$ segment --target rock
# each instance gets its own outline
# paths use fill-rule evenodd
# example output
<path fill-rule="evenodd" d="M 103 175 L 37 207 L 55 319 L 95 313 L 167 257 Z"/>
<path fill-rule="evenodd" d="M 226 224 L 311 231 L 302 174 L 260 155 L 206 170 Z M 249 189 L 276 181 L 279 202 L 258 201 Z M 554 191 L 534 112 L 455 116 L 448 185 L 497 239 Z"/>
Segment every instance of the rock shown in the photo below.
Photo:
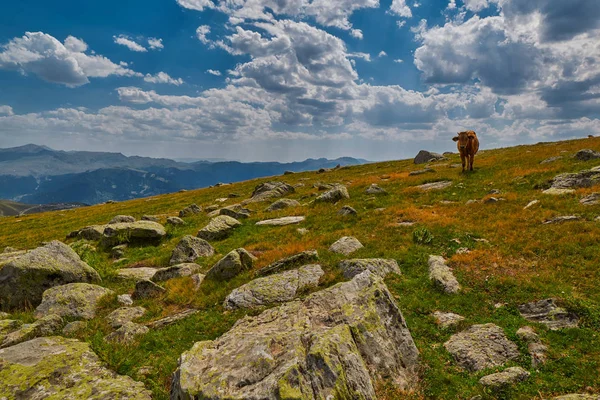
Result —
<path fill-rule="evenodd" d="M 18 251 L 18 249 L 8 246 L 6 246 L 3 251 L 4 254 L 9 253 L 13 253 Z"/>
<path fill-rule="evenodd" d="M 16 345 L 23 342 L 36 338 L 36 337 L 49 336 L 59 331 L 63 324 L 63 319 L 57 315 L 48 315 L 30 324 L 23 325 L 19 330 L 13 331 L 7 334 L 0 345 L 0 348 L 4 348 Z M 0 361 L 0 372 L 3 364 Z M 0 387 L 3 381 L 0 378 Z"/>
<path fill-rule="evenodd" d="M 587 161 L 600 158 L 600 152 L 595 151 L 590 149 L 582 149 L 576 153 L 574 157 L 579 160 L 582 161 Z"/>
<path fill-rule="evenodd" d="M 353 208 L 349 206 L 344 206 L 339 210 L 337 214 L 343 216 L 355 216 L 357 215 L 357 211 Z"/>
<path fill-rule="evenodd" d="M 166 289 L 149 280 L 141 280 L 136 283 L 134 292 L 131 297 L 135 300 L 146 299 L 160 296 L 166 292 Z"/>
<path fill-rule="evenodd" d="M 540 301 L 523 304 L 518 306 L 521 316 L 529 321 L 543 324 L 552 330 L 556 330 L 564 328 L 574 328 L 578 326 L 579 319 L 576 314 L 567 311 L 563 308 L 556 306 L 554 299 L 545 299 Z"/>
<path fill-rule="evenodd" d="M 430 168 L 424 168 L 426 169 L 412 171 L 407 175 L 411 176 L 415 176 L 424 174 L 428 173 L 432 173 L 436 171 Z"/>
<path fill-rule="evenodd" d="M 363 247 L 365 247 L 355 238 L 346 236 L 341 238 L 334 243 L 330 246 L 329 251 L 336 253 L 342 254 L 347 256 Z"/>
<path fill-rule="evenodd" d="M 540 162 L 540 164 L 544 164 L 553 162 L 563 158 L 562 156 L 556 156 L 544 160 Z"/>
<path fill-rule="evenodd" d="M 560 216 L 550 219 L 544 221 L 543 224 L 552 224 L 566 222 L 571 221 L 575 221 L 580 220 L 580 217 L 572 215 L 570 216 Z"/>
<path fill-rule="evenodd" d="M 398 275 L 402 274 L 396 261 L 392 259 L 369 258 L 367 259 L 350 259 L 341 261 L 338 266 L 342 271 L 344 278 L 351 279 L 355 276 L 367 270 L 382 278 L 388 275 L 386 274 L 393 273 Z"/>
<path fill-rule="evenodd" d="M 533 200 L 529 202 L 523 209 L 527 209 L 540 202 L 538 201 L 540 200 Z"/>
<path fill-rule="evenodd" d="M 5 320 L 0 320 L 0 345 L 1 345 L 7 335 L 11 333 L 20 329 L 23 324 L 22 322 L 18 320 L 14 320 L 4 319 Z"/>
<path fill-rule="evenodd" d="M 543 194 L 559 196 L 561 195 L 565 195 L 575 193 L 575 189 L 564 189 L 551 188 L 547 189 L 542 192 Z"/>
<path fill-rule="evenodd" d="M 525 380 L 529 378 L 530 374 L 529 372 L 520 367 L 510 367 L 501 372 L 496 373 L 484 376 L 478 381 L 482 385 L 488 387 L 493 390 L 498 390 L 504 388 L 508 386 Z"/>
<path fill-rule="evenodd" d="M 300 293 L 307 288 L 318 287 L 319 280 L 324 273 L 322 269 L 319 265 L 307 265 L 297 269 L 288 271 L 253 280 L 232 291 L 226 298 L 223 305 L 225 308 L 231 310 L 243 308 L 253 308 L 291 301 Z"/>
<path fill-rule="evenodd" d="M 215 211 L 219 209 L 219 206 L 217 205 L 212 205 L 205 208 L 205 209 L 207 213 Z"/>
<path fill-rule="evenodd" d="M 194 288 L 196 291 L 199 290 L 200 286 L 203 281 L 206 275 L 198 273 L 192 275 L 191 278 L 194 284 Z"/>
<path fill-rule="evenodd" d="M 219 215 L 225 215 L 237 219 L 245 219 L 249 217 L 252 211 L 246 208 L 245 208 L 239 204 L 235 204 L 223 208 L 219 210 Z"/>
<path fill-rule="evenodd" d="M 171 324 L 195 314 L 201 310 L 192 309 L 188 309 L 173 315 L 154 321 L 145 325 L 153 329 L 157 328 L 161 328 Z"/>
<path fill-rule="evenodd" d="M 387 194 L 387 191 L 377 185 L 378 184 L 372 183 L 365 191 L 365 193 L 370 194 Z"/>
<path fill-rule="evenodd" d="M 585 197 L 580 200 L 580 203 L 584 205 L 595 205 L 600 204 L 600 193 L 596 192 Z"/>
<path fill-rule="evenodd" d="M 191 204 L 191 205 L 186 207 L 183 209 L 179 211 L 179 217 L 182 218 L 191 216 L 200 213 L 203 209 L 195 204 Z"/>
<path fill-rule="evenodd" d="M 158 216 L 150 215 L 143 215 L 141 218 L 141 220 L 156 222 L 160 222 L 158 221 L 160 220 Z"/>
<path fill-rule="evenodd" d="M 171 399 L 197 398 L 266 399 L 335 399 L 376 399 L 375 383 L 382 376 L 390 376 L 394 385 L 402 390 L 416 387 L 419 355 L 399 308 L 382 280 L 366 272 L 351 280 L 312 294 L 302 301 L 293 301 L 265 311 L 254 317 L 246 317 L 238 321 L 231 330 L 215 340 L 198 342 L 181 356 L 178 368 L 173 377 Z"/>
<path fill-rule="evenodd" d="M 88 240 L 96 241 L 101 239 L 106 225 L 92 225 L 72 232 L 67 235 L 67 238 L 76 238 Z"/>
<path fill-rule="evenodd" d="M 119 223 L 129 223 L 134 222 L 136 221 L 134 217 L 126 215 L 118 215 L 114 217 L 108 222 L 109 225 Z"/>
<path fill-rule="evenodd" d="M 185 225 L 185 221 L 181 218 L 172 216 L 167 218 L 166 223 L 169 225 L 176 226 L 180 226 Z"/>
<path fill-rule="evenodd" d="M 141 317 L 145 314 L 146 310 L 144 307 L 137 306 L 139 307 L 122 307 L 115 310 L 106 316 L 106 319 L 111 326 L 116 329 L 128 322 L 132 322 L 133 320 Z"/>
<path fill-rule="evenodd" d="M 316 250 L 310 250 L 308 251 L 304 251 L 277 261 L 267 266 L 262 268 L 256 272 L 256 276 L 265 276 L 270 274 L 279 272 L 298 266 L 308 264 L 319 259 L 318 254 Z"/>
<path fill-rule="evenodd" d="M 499 202 L 499 199 L 495 197 L 488 197 L 490 198 L 486 198 L 483 202 L 485 204 L 495 203 Z"/>
<path fill-rule="evenodd" d="M 453 182 L 449 181 L 441 181 L 437 182 L 423 184 L 416 187 L 418 188 L 425 191 L 436 190 L 441 190 L 451 186 Z"/>
<path fill-rule="evenodd" d="M 276 226 L 283 226 L 292 224 L 296 224 L 301 222 L 304 221 L 305 217 L 303 216 L 290 216 L 286 217 L 278 218 L 274 219 L 270 219 L 257 222 L 256 225 L 263 226 L 261 225 Z"/>
<path fill-rule="evenodd" d="M 197 235 L 200 238 L 206 240 L 218 240 L 223 239 L 230 235 L 235 228 L 241 225 L 239 221 L 231 217 L 224 215 L 220 215 L 210 220 L 209 224 L 200 230 Z"/>
<path fill-rule="evenodd" d="M 316 203 L 323 202 L 336 203 L 341 200 L 350 198 L 348 191 L 346 187 L 342 185 L 336 185 L 336 186 L 317 197 L 315 200 Z"/>
<path fill-rule="evenodd" d="M 133 305 L 133 300 L 130 294 L 122 294 L 117 296 L 117 299 L 119 303 L 125 306 L 129 306 Z"/>
<path fill-rule="evenodd" d="M 257 259 L 243 248 L 238 248 L 229 253 L 215 264 L 206 274 L 206 278 L 217 280 L 228 280 L 236 276 L 243 271 L 252 269 L 253 262 Z"/>
<path fill-rule="evenodd" d="M 257 185 L 251 196 L 248 202 L 259 202 L 281 197 L 282 197 L 295 192 L 294 187 L 288 184 L 281 182 L 265 182 Z"/>
<path fill-rule="evenodd" d="M 238 193 L 229 193 L 228 196 L 228 198 L 238 198 L 242 196 Z"/>
<path fill-rule="evenodd" d="M 265 211 L 270 212 L 278 210 L 280 210 L 291 207 L 298 207 L 302 205 L 296 200 L 288 199 L 279 199 L 270 205 Z"/>
<path fill-rule="evenodd" d="M 298 228 L 297 231 L 301 236 L 302 234 L 302 236 L 307 234 L 308 232 L 309 234 L 309 230 L 305 228 Z"/>
<path fill-rule="evenodd" d="M 164 281 L 175 278 L 181 277 L 190 276 L 197 272 L 200 268 L 199 264 L 191 263 L 183 263 L 164 268 L 158 269 L 154 275 L 151 280 L 156 282 L 160 281 Z"/>
<path fill-rule="evenodd" d="M 125 251 L 128 246 L 126 245 L 128 244 L 124 244 L 116 246 L 115 246 L 111 249 L 110 254 L 111 258 L 116 259 L 120 259 L 124 257 Z"/>
<path fill-rule="evenodd" d="M 445 160 L 446 158 L 442 155 L 437 153 L 431 152 L 425 150 L 421 150 L 414 159 L 414 164 L 421 164 L 426 163 L 432 161 Z"/>
<path fill-rule="evenodd" d="M 455 254 L 461 255 L 465 254 L 469 254 L 470 252 L 470 250 L 466 247 L 461 247 L 456 250 Z"/>
<path fill-rule="evenodd" d="M 99 301 L 105 296 L 115 294 L 112 290 L 96 285 L 84 283 L 71 283 L 65 285 L 57 286 L 49 289 L 44 292 L 42 302 L 36 309 L 34 313 L 35 318 L 39 318 L 53 314 L 63 317 L 90 319 L 94 318 Z"/>
<path fill-rule="evenodd" d="M 135 340 L 137 336 L 145 334 L 149 332 L 149 328 L 145 326 L 131 322 L 126 322 L 115 331 L 109 334 L 104 337 L 104 340 L 108 342 L 115 342 L 123 344 L 130 344 Z"/>
<path fill-rule="evenodd" d="M 328 190 L 333 189 L 336 185 L 319 182 L 318 182 L 314 184 L 313 187 L 320 191 Z"/>
<path fill-rule="evenodd" d="M 286 170 L 283 175 L 288 175 L 295 174 L 295 172 L 293 171 Z"/>
<path fill-rule="evenodd" d="M 52 287 L 74 282 L 86 282 L 93 283 L 102 281 L 97 272 L 86 263 L 82 261 L 75 251 L 60 241 L 52 241 L 44 246 L 8 259 L 0 262 L 0 308 L 11 309 L 28 306 L 36 306 L 40 304 L 44 291 Z"/>
<path fill-rule="evenodd" d="M 517 346 L 507 338 L 502 329 L 496 325 L 489 323 L 488 324 L 474 325 L 466 330 L 451 336 L 451 338 L 443 345 L 460 366 L 471 372 L 475 372 L 484 369 L 503 365 L 508 361 L 516 359 L 519 355 Z"/>
<path fill-rule="evenodd" d="M 172 253 L 169 263 L 171 265 L 185 263 L 191 263 L 202 257 L 209 257 L 213 256 L 215 252 L 213 247 L 208 242 L 203 239 L 189 235 L 185 235 L 175 247 Z"/>
<path fill-rule="evenodd" d="M 83 321 L 74 321 L 65 325 L 63 329 L 62 330 L 63 335 L 73 335 L 83 330 L 87 327 L 87 323 Z"/>
<path fill-rule="evenodd" d="M 155 274 L 158 270 L 157 268 L 147 267 L 139 267 L 135 268 L 125 268 L 121 269 L 117 272 L 117 276 L 121 278 L 128 279 L 133 279 L 140 280 L 151 279 Z"/>
<path fill-rule="evenodd" d="M 36 338 L 35 339 L 7 348 L 0 350 L 0 398 L 13 399 L 19 398 L 38 399 L 46 398 L 65 399 L 92 399 L 151 400 L 151 394 L 143 385 L 127 376 L 118 375 L 105 367 L 87 343 L 60 337 Z"/>
<path fill-rule="evenodd" d="M 437 311 L 436 310 L 433 314 L 436 324 L 443 328 L 447 328 L 452 327 L 457 325 L 465 319 L 464 317 L 454 313 L 448 312 L 448 313 Z"/>
<path fill-rule="evenodd" d="M 107 226 L 104 231 L 102 241 L 105 246 L 113 246 L 119 244 L 131 242 L 157 242 L 166 236 L 166 232 L 163 226 L 158 223 L 150 221 L 139 221 L 131 223 L 118 223 Z"/>
<path fill-rule="evenodd" d="M 447 267 L 446 261 L 443 257 L 439 256 L 430 255 L 428 260 L 429 270 L 429 278 L 433 281 L 435 285 L 441 288 L 445 293 L 450 294 L 456 293 L 460 290 L 460 286 L 458 282 L 448 266 Z"/>
<path fill-rule="evenodd" d="M 585 170 L 575 173 L 566 173 L 558 175 L 551 180 L 551 188 L 556 189 L 571 189 L 591 187 L 592 186 L 600 183 L 600 165 L 599 167 L 595 167 L 589 170 Z"/>
<path fill-rule="evenodd" d="M 516 333 L 519 338 L 527 343 L 528 346 L 528 350 L 532 360 L 532 367 L 535 368 L 545 363 L 546 359 L 546 354 L 547 348 L 541 341 L 538 335 L 534 331 L 532 327 L 526 326 L 519 329 Z"/>

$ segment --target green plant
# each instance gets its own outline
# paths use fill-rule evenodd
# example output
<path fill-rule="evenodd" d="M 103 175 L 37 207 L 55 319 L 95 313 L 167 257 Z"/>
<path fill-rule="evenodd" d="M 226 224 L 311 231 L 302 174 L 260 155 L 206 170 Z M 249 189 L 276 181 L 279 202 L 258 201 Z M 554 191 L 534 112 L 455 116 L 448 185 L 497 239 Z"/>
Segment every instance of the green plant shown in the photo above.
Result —
<path fill-rule="evenodd" d="M 427 228 L 422 227 L 413 231 L 413 241 L 418 244 L 431 244 L 433 240 L 434 236 L 431 233 Z"/>

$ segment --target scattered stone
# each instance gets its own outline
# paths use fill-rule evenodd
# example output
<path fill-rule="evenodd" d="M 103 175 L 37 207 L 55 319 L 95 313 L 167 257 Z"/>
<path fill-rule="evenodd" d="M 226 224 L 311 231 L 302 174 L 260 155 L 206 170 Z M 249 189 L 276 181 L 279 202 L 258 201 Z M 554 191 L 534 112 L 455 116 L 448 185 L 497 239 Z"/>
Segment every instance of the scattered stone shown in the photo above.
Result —
<path fill-rule="evenodd" d="M 350 206 L 344 206 L 338 211 L 338 215 L 345 216 L 355 216 L 357 215 L 357 211 L 353 208 Z"/>
<path fill-rule="evenodd" d="M 178 313 L 146 324 L 146 326 L 152 329 L 161 328 L 172 324 L 178 321 L 188 317 L 195 314 L 201 310 L 192 309 L 188 309 Z"/>
<path fill-rule="evenodd" d="M 120 259 L 124 257 L 126 248 L 127 248 L 127 244 L 120 244 L 122 245 L 115 246 L 111 249 L 110 254 L 111 258 L 116 259 Z"/>
<path fill-rule="evenodd" d="M 551 163 L 558 160 L 564 158 L 561 156 L 556 156 L 544 160 L 540 162 L 540 164 L 544 164 Z"/>
<path fill-rule="evenodd" d="M 39 318 L 53 314 L 63 317 L 68 317 L 88 319 L 94 318 L 99 301 L 105 296 L 115 294 L 112 290 L 96 285 L 84 283 L 72 283 L 64 285 L 58 286 L 49 289 L 44 292 L 42 302 L 36 309 L 34 313 L 35 318 Z"/>
<path fill-rule="evenodd" d="M 203 239 L 189 235 L 185 235 L 175 247 L 172 253 L 169 263 L 171 265 L 186 263 L 191 263 L 202 257 L 209 257 L 213 256 L 215 252 L 213 247 L 208 242 Z"/>
<path fill-rule="evenodd" d="M 416 187 L 418 188 L 425 191 L 436 190 L 441 190 L 449 187 L 453 184 L 452 183 L 451 181 L 441 181 L 437 182 L 423 184 Z"/>
<path fill-rule="evenodd" d="M 155 282 L 164 281 L 175 278 L 181 277 L 190 276 L 197 272 L 200 268 L 199 264 L 191 263 L 183 263 L 164 268 L 158 269 L 154 275 L 151 280 Z"/>
<path fill-rule="evenodd" d="M 62 333 L 65 335 L 73 335 L 83 330 L 87 327 L 87 323 L 83 321 L 74 321 L 65 325 L 63 329 L 62 328 Z"/>
<path fill-rule="evenodd" d="M 427 163 L 432 161 L 445 160 L 446 158 L 442 155 L 438 153 L 430 152 L 425 150 L 421 150 L 414 159 L 414 164 L 422 164 Z"/>
<path fill-rule="evenodd" d="M 527 209 L 533 206 L 534 205 L 539 203 L 539 200 L 535 199 L 537 200 L 533 200 L 528 203 L 523 209 Z"/>
<path fill-rule="evenodd" d="M 141 218 L 141 220 L 156 222 L 159 222 L 160 218 L 158 216 L 152 215 L 143 215 Z"/>
<path fill-rule="evenodd" d="M 344 278 L 351 279 L 355 276 L 367 270 L 384 279 L 390 272 L 398 275 L 402 274 L 396 261 L 392 259 L 369 258 L 367 259 L 353 259 L 343 260 L 337 265 L 342 271 Z"/>
<path fill-rule="evenodd" d="M 179 211 L 179 217 L 182 218 L 191 216 L 200 213 L 202 210 L 202 208 L 195 204 L 192 204 Z"/>
<path fill-rule="evenodd" d="M 24 324 L 20 329 L 11 332 L 6 335 L 0 345 L 0 348 L 4 348 L 16 345 L 23 342 L 33 339 L 37 337 L 49 336 L 54 334 L 60 330 L 63 324 L 63 319 L 57 315 L 48 315 L 30 324 Z M 0 361 L 0 372 L 2 368 L 2 364 Z M 2 383 L 2 379 L 0 379 L 0 386 Z M 0 359 L 2 352 L 0 349 Z"/>
<path fill-rule="evenodd" d="M 333 188 L 327 191 L 316 198 L 314 202 L 323 202 L 336 203 L 341 200 L 350 198 L 348 191 L 346 187 L 342 185 L 335 185 Z"/>
<path fill-rule="evenodd" d="M 489 324 L 474 325 L 466 330 L 451 336 L 451 338 L 443 345 L 460 366 L 472 372 L 479 371 L 483 369 L 500 366 L 504 365 L 507 361 L 516 359 L 519 355 L 518 349 L 516 345 L 508 339 L 501 328 L 494 324 L 488 323 Z"/>
<path fill-rule="evenodd" d="M 467 248 L 465 247 L 461 247 L 456 250 L 455 254 L 461 255 L 465 254 L 469 254 L 470 252 L 471 251 Z"/>
<path fill-rule="evenodd" d="M 554 299 L 546 299 L 535 302 L 532 302 L 524 304 L 518 306 L 521 316 L 529 321 L 543 324 L 552 330 L 556 330 L 564 328 L 576 328 L 578 325 L 579 319 L 576 314 L 567 311 L 563 308 L 556 306 Z"/>
<path fill-rule="evenodd" d="M 582 161 L 587 161 L 600 158 L 600 152 L 595 151 L 590 149 L 582 149 L 576 153 L 574 157 L 579 160 Z"/>
<path fill-rule="evenodd" d="M 429 270 L 429 278 L 433 281 L 435 285 L 441 288 L 445 293 L 450 294 L 456 293 L 460 290 L 460 286 L 458 282 L 448 266 L 445 259 L 440 256 L 430 255 L 428 260 Z"/>
<path fill-rule="evenodd" d="M 600 165 L 591 169 L 582 171 L 575 173 L 565 173 L 555 176 L 551 182 L 551 188 L 558 189 L 571 189 L 591 187 L 592 186 L 600 183 Z"/>
<path fill-rule="evenodd" d="M 146 299 L 160 296 L 166 292 L 166 289 L 149 280 L 141 280 L 136 283 L 134 292 L 131 297 L 135 300 Z"/>
<path fill-rule="evenodd" d="M 287 195 L 295 192 L 294 187 L 288 184 L 281 182 L 265 182 L 257 185 L 251 196 L 248 202 L 259 202 L 281 197 L 283 197 Z"/>
<path fill-rule="evenodd" d="M 269 212 L 273 211 L 280 210 L 290 207 L 297 207 L 301 206 L 299 202 L 295 200 L 289 199 L 280 199 L 270 205 L 265 211 Z"/>
<path fill-rule="evenodd" d="M 205 275 L 203 274 L 198 273 L 192 275 L 191 278 L 194 284 L 194 288 L 196 291 L 199 290 L 201 284 L 205 278 Z"/>
<path fill-rule="evenodd" d="M 257 258 L 242 248 L 233 250 L 215 264 L 206 274 L 206 278 L 217 280 L 228 280 L 236 276 L 243 271 L 252 269 L 253 263 Z"/>
<path fill-rule="evenodd" d="M 538 335 L 534 332 L 533 328 L 528 326 L 525 326 L 516 331 L 516 333 L 519 338 L 527 343 L 529 352 L 531 356 L 532 360 L 532 367 L 535 368 L 545 363 L 546 359 L 546 354 L 547 348 L 541 341 Z"/>
<path fill-rule="evenodd" d="M 133 305 L 133 300 L 130 294 L 122 294 L 117 296 L 117 299 L 119 303 L 125 306 L 129 306 Z"/>
<path fill-rule="evenodd" d="M 330 190 L 334 188 L 336 186 L 332 184 L 330 184 L 319 182 L 316 183 L 312 186 L 318 189 L 316 190 L 322 191 L 326 190 Z"/>
<path fill-rule="evenodd" d="M 578 216 L 570 215 L 572 216 L 560 216 L 550 219 L 544 221 L 543 224 L 550 224 L 566 222 L 571 221 L 576 221 L 582 219 Z"/>
<path fill-rule="evenodd" d="M 600 193 L 596 192 L 585 197 L 580 200 L 580 203 L 584 205 L 595 205 L 600 204 Z"/>
<path fill-rule="evenodd" d="M 392 383 L 401 390 L 408 390 L 416 386 L 418 378 L 419 355 L 399 308 L 382 280 L 366 272 L 349 281 L 312 294 L 302 301 L 295 301 L 264 311 L 260 315 L 239 320 L 230 331 L 213 341 L 198 342 L 187 352 L 181 356 L 179 366 L 173 377 L 171 398 L 204 398 L 267 399 L 284 398 L 307 399 L 343 398 L 354 399 L 376 399 L 375 382 L 382 376 L 394 376 Z"/>
<path fill-rule="evenodd" d="M 241 226 L 241 223 L 237 220 L 231 217 L 224 215 L 220 215 L 211 219 L 208 225 L 203 228 L 198 232 L 197 237 L 206 240 L 220 240 L 225 238 L 231 234 L 236 227 Z"/>
<path fill-rule="evenodd" d="M 172 216 L 167 218 L 166 222 L 168 225 L 177 226 L 185 225 L 185 221 L 181 218 Z"/>
<path fill-rule="evenodd" d="M 530 374 L 529 372 L 520 367 L 510 367 L 501 372 L 496 373 L 484 376 L 479 381 L 479 383 L 493 390 L 498 390 L 504 388 L 508 386 L 525 380 L 529 378 Z"/>
<path fill-rule="evenodd" d="M 448 328 L 453 327 L 457 325 L 465 319 L 463 316 L 450 312 L 446 313 L 445 312 L 435 311 L 433 314 L 436 324 L 443 328 Z"/>
<path fill-rule="evenodd" d="M 307 265 L 300 268 L 260 278 L 255 279 L 232 291 L 226 298 L 223 305 L 225 308 L 231 310 L 243 308 L 253 308 L 291 301 L 300 293 L 307 288 L 318 287 L 319 280 L 324 273 L 320 265 Z"/>
<path fill-rule="evenodd" d="M 370 194 L 387 194 L 387 191 L 377 185 L 378 184 L 372 183 L 365 191 L 365 193 Z"/>
<path fill-rule="evenodd" d="M 212 205 L 205 208 L 206 212 L 211 212 L 215 211 L 219 209 L 219 206 L 217 205 Z"/>
<path fill-rule="evenodd" d="M 112 246 L 129 242 L 157 242 L 166 236 L 166 232 L 163 226 L 158 223 L 150 221 L 139 221 L 131 223 L 118 223 L 109 225 L 104 229 L 102 241 L 105 246 Z"/>
<path fill-rule="evenodd" d="M 117 272 L 117 276 L 121 278 L 128 279 L 133 279 L 140 280 L 149 279 L 153 277 L 158 270 L 157 268 L 147 267 L 138 267 L 134 268 L 125 268 L 121 269 Z"/>
<path fill-rule="evenodd" d="M 436 171 L 431 168 L 424 168 L 426 169 L 412 171 L 407 175 L 411 176 L 415 176 L 424 174 L 428 173 L 432 173 Z"/>
<path fill-rule="evenodd" d="M 305 235 L 309 233 L 309 230 L 305 228 L 298 228 L 297 231 L 301 236 Z"/>
<path fill-rule="evenodd" d="M 357 238 L 351 237 L 346 236 L 341 238 L 334 243 L 330 246 L 329 251 L 336 253 L 342 254 L 347 256 L 352 253 L 364 247 Z"/>
<path fill-rule="evenodd" d="M 124 344 L 128 344 L 133 343 L 137 336 L 145 334 L 149 332 L 149 328 L 145 326 L 131 322 L 126 322 L 115 331 L 109 334 L 104 337 L 104 340 L 108 342 L 114 342 Z"/>
<path fill-rule="evenodd" d="M 108 225 L 119 223 L 129 223 L 134 222 L 136 221 L 134 217 L 126 215 L 118 215 L 114 217 L 108 222 Z"/>
<path fill-rule="evenodd" d="M 115 310 L 108 314 L 106 318 L 109 324 L 115 329 L 120 327 L 128 322 L 132 322 L 133 320 L 141 317 L 145 314 L 146 310 L 145 308 L 139 306 L 137 307 L 122 307 Z"/>
<path fill-rule="evenodd" d="M 59 241 L 53 241 L 40 248 L 5 259 L 0 258 L 0 308 L 11 309 L 28 306 L 38 306 L 42 299 L 42 295 L 46 289 L 56 286 L 74 282 L 86 282 L 93 283 L 102 281 L 97 272 L 84 262 L 80 258 L 72 248 Z"/>
<path fill-rule="evenodd" d="M 559 196 L 561 195 L 565 195 L 575 193 L 575 189 L 564 189 L 551 188 L 547 189 L 542 192 L 543 194 Z"/>
<path fill-rule="evenodd" d="M 485 204 L 495 203 L 499 202 L 499 199 L 495 197 L 488 197 L 490 198 L 486 198 L 483 202 Z"/>
<path fill-rule="evenodd" d="M 416 222 L 415 221 L 405 220 L 401 220 L 403 221 L 398 221 L 396 224 L 396 226 L 407 227 L 413 226 Z"/>
<path fill-rule="evenodd" d="M 310 250 L 308 251 L 304 251 L 277 261 L 267 266 L 262 268 L 256 272 L 256 276 L 265 276 L 270 274 L 279 272 L 298 266 L 308 264 L 319 259 L 318 254 L 316 250 Z"/>
<path fill-rule="evenodd" d="M 69 233 L 66 238 L 75 238 L 96 241 L 101 239 L 103 235 L 104 230 L 106 227 L 106 225 L 92 225 Z"/>
<path fill-rule="evenodd" d="M 263 226 L 261 225 L 278 226 L 282 226 L 299 223 L 305 220 L 305 216 L 289 216 L 287 217 L 278 218 L 274 219 L 270 219 L 257 222 L 256 225 Z"/>
<path fill-rule="evenodd" d="M 225 215 L 237 219 L 245 219 L 249 217 L 252 211 L 243 207 L 239 204 L 229 206 L 225 207 L 219 210 L 219 215 Z"/>

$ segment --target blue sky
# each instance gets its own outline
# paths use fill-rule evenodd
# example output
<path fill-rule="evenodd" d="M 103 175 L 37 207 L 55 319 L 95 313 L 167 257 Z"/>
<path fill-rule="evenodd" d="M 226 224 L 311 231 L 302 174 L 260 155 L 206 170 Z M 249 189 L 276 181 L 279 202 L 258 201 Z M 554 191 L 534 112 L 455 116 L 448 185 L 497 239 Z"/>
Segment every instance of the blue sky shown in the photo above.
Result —
<path fill-rule="evenodd" d="M 600 134 L 600 1 L 580 0 L 573 4 L 551 0 L 238 0 L 60 1 L 28 0 L 3 4 L 0 16 L 0 148 L 33 142 L 67 150 L 119 151 L 128 154 L 168 157 L 217 157 L 244 160 L 297 160 L 306 158 L 353 156 L 376 160 L 412 157 L 420 148 L 440 151 L 453 150 L 452 134 L 463 129 L 477 130 L 484 148 Z"/>

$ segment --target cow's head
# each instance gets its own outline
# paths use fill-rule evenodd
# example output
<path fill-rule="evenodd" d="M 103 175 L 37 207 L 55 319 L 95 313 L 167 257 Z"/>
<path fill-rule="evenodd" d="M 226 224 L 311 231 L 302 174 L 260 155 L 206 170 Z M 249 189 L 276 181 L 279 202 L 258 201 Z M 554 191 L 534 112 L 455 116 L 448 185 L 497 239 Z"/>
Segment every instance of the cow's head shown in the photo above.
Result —
<path fill-rule="evenodd" d="M 453 137 L 452 141 L 458 142 L 459 146 L 461 149 L 465 149 L 470 141 L 472 141 L 475 137 L 475 135 L 470 131 L 465 131 L 461 132 L 458 132 L 457 136 Z"/>

